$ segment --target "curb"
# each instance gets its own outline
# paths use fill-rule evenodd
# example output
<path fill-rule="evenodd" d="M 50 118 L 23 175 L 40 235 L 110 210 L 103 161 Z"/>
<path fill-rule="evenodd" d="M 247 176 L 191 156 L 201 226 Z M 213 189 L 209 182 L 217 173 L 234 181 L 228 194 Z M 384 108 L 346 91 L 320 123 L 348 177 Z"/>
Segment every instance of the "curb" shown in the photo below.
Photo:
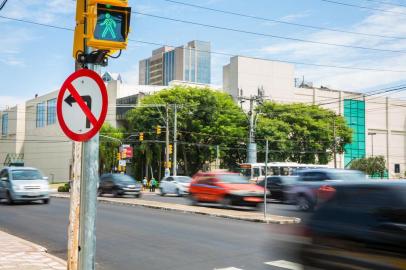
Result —
<path fill-rule="evenodd" d="M 153 203 L 144 200 L 140 200 L 136 202 L 132 201 L 117 201 L 110 198 L 102 198 L 98 197 L 98 202 L 130 206 L 138 206 L 155 209 L 159 209 L 163 210 L 204 215 L 223 218 L 227 218 L 236 220 L 240 220 L 252 222 L 272 224 L 281 224 L 285 225 L 290 224 L 296 224 L 301 222 L 301 218 L 270 215 L 266 220 L 262 217 L 245 217 L 236 215 L 232 213 L 214 213 L 206 212 L 207 210 L 211 210 L 211 208 L 196 206 L 197 209 L 181 209 L 176 207 L 180 204 L 153 202 Z M 67 194 L 53 194 L 50 196 L 57 198 L 62 198 L 69 199 L 70 196 Z M 234 211 L 232 210 L 221 210 L 224 211 Z"/>

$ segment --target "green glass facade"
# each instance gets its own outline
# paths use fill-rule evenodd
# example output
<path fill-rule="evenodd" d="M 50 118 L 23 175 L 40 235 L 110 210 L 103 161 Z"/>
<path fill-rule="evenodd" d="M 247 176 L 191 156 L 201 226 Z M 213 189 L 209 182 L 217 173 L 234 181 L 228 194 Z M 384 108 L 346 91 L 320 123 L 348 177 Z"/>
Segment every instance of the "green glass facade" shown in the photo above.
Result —
<path fill-rule="evenodd" d="M 366 156 L 365 135 L 365 101 L 356 100 L 348 99 L 344 99 L 344 116 L 348 124 L 353 131 L 352 139 L 352 143 L 345 146 L 344 163 L 345 167 L 347 167 L 351 161 L 358 158 L 362 158 Z"/>

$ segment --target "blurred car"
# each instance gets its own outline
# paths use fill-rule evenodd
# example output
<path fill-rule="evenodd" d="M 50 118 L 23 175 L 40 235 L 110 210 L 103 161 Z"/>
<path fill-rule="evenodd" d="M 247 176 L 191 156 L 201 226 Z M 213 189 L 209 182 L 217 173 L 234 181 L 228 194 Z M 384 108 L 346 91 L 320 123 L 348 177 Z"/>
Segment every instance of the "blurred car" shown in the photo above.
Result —
<path fill-rule="evenodd" d="M 286 199 L 285 191 L 298 180 L 296 176 L 270 176 L 268 177 L 267 178 L 267 188 L 270 193 L 269 198 L 272 199 L 281 201 L 285 201 Z M 265 180 L 261 180 L 257 185 L 264 187 L 265 183 Z"/>
<path fill-rule="evenodd" d="M 364 181 L 356 184 L 340 183 L 334 187 L 334 195 L 317 209 L 305 226 L 304 231 L 309 241 L 303 243 L 300 254 L 305 269 L 377 269 L 406 269 L 406 183 L 398 181 Z"/>
<path fill-rule="evenodd" d="M 165 196 L 167 194 L 176 194 L 177 196 L 181 196 L 185 195 L 189 193 L 189 189 L 192 178 L 187 176 L 169 176 L 167 177 L 166 177 L 161 180 L 159 188 L 161 196 Z"/>
<path fill-rule="evenodd" d="M 318 196 L 320 188 L 327 185 L 334 187 L 335 184 L 345 181 L 359 181 L 366 180 L 366 175 L 359 171 L 353 170 L 331 169 L 311 169 L 299 171 L 297 175 L 298 177 L 296 182 L 288 188 L 285 192 L 287 196 L 287 201 L 297 205 L 297 208 L 302 211 L 312 211 L 318 203 Z"/>
<path fill-rule="evenodd" d="M 126 195 L 132 195 L 137 198 L 141 197 L 141 190 L 142 186 L 134 180 L 131 176 L 124 174 L 116 174 L 108 173 L 110 174 L 105 174 L 100 177 L 100 181 L 98 191 L 98 197 L 106 193 L 111 194 L 115 197 Z"/>
<path fill-rule="evenodd" d="M 248 179 L 235 173 L 223 172 L 208 172 L 206 173 L 199 173 L 194 176 L 189 190 L 191 202 L 194 204 L 201 202 L 212 203 L 219 203 L 224 207 L 228 207 L 234 205 L 258 207 L 263 202 L 264 188 L 257 185 L 249 183 Z"/>
<path fill-rule="evenodd" d="M 46 204 L 50 203 L 48 178 L 43 176 L 40 171 L 34 168 L 26 167 L 7 167 L 0 171 L 0 199 L 6 199 L 8 204 L 12 204 L 17 201 L 35 201 L 40 200 Z"/>

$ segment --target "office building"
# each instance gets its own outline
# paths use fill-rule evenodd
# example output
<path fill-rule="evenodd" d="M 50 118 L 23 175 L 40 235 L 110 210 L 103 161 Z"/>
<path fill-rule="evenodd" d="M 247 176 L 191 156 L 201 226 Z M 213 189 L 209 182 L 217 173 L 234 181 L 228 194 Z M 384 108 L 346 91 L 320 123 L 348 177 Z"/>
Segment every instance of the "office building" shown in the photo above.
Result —
<path fill-rule="evenodd" d="M 209 42 L 199 41 L 190 41 L 187 45 L 174 48 L 166 46 L 155 50 L 152 52 L 152 56 L 139 62 L 139 84 L 150 85 L 169 85 L 170 82 L 174 80 L 209 85 L 211 82 L 211 56 L 210 51 L 211 47 Z"/>

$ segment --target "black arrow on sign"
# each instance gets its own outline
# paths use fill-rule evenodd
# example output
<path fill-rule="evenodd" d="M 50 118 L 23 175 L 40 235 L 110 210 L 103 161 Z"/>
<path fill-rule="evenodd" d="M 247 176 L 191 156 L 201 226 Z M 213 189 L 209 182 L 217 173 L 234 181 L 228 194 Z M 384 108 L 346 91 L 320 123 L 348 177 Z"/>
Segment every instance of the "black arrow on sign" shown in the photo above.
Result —
<path fill-rule="evenodd" d="M 91 106 L 92 102 L 91 96 L 87 95 L 83 96 L 81 96 L 81 97 L 86 104 L 89 109 L 90 110 L 91 110 Z M 77 102 L 75 98 L 74 99 L 72 95 L 69 95 L 64 101 L 70 106 L 72 107 L 72 103 L 76 103 Z M 90 128 L 90 121 L 86 116 L 86 128 Z"/>

